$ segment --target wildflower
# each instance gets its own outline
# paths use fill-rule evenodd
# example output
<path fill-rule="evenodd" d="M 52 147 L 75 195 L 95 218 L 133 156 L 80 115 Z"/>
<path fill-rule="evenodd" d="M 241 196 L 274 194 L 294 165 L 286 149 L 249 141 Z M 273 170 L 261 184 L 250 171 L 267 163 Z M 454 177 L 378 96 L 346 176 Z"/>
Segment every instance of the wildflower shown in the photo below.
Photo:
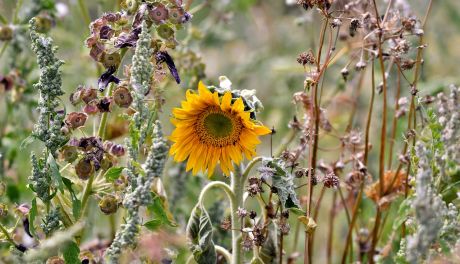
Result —
<path fill-rule="evenodd" d="M 121 81 L 116 77 L 113 75 L 116 71 L 117 68 L 113 66 L 107 68 L 106 72 L 103 73 L 98 80 L 98 87 L 100 92 L 103 92 L 108 85 L 113 82 L 117 84 Z"/>
<path fill-rule="evenodd" d="M 251 219 L 255 219 L 257 217 L 257 213 L 253 210 L 252 209 L 249 213 L 250 220 Z"/>
<path fill-rule="evenodd" d="M 231 221 L 229 217 L 225 218 L 224 218 L 221 223 L 220 226 L 223 230 L 227 231 L 231 229 Z"/>
<path fill-rule="evenodd" d="M 157 52 L 155 56 L 158 65 L 164 62 L 166 63 L 171 74 L 174 78 L 176 80 L 177 84 L 180 84 L 181 80 L 175 65 L 173 60 L 171 56 L 165 51 L 159 51 L 161 52 Z"/>
<path fill-rule="evenodd" d="M 153 8 L 149 8 L 148 17 L 151 20 L 157 24 L 162 23 L 166 20 L 167 20 L 169 16 L 169 12 L 165 5 L 161 4 L 162 3 L 157 3 Z"/>
<path fill-rule="evenodd" d="M 181 162 L 188 158 L 186 171 L 193 169 L 193 175 L 198 172 L 207 170 L 209 176 L 213 174 L 214 169 L 218 162 L 225 175 L 229 175 L 233 168 L 232 162 L 239 164 L 243 158 L 242 153 L 249 159 L 256 155 L 255 146 L 260 143 L 258 136 L 268 134 L 272 131 L 264 126 L 256 123 L 250 119 L 250 113 L 243 110 L 245 108 L 242 97 L 237 98 L 232 105 L 232 96 L 231 92 L 226 92 L 220 99 L 217 91 L 211 93 L 201 81 L 198 87 L 199 93 L 195 94 L 189 90 L 186 95 L 187 100 L 182 103 L 182 108 L 177 108 L 173 110 L 174 118 L 171 120 L 176 127 L 170 138 L 174 143 L 169 153 L 174 156 L 175 161 Z"/>
<path fill-rule="evenodd" d="M 119 53 L 106 53 L 104 52 L 101 56 L 101 62 L 104 66 L 105 68 L 109 68 L 113 67 L 117 68 L 121 61 L 121 57 Z"/>
<path fill-rule="evenodd" d="M 80 160 L 75 167 L 75 171 L 79 178 L 83 180 L 87 180 L 94 172 L 94 166 L 90 159 L 89 159 L 85 157 L 85 158 L 80 159 Z"/>
<path fill-rule="evenodd" d="M 241 241 L 242 248 L 244 251 L 248 251 L 252 250 L 254 244 L 252 239 L 251 239 L 249 235 L 246 235 L 242 242 Z"/>
<path fill-rule="evenodd" d="M 91 115 L 93 115 L 99 112 L 99 110 L 97 104 L 99 102 L 95 101 L 92 101 L 90 102 L 84 106 L 83 110 L 86 114 Z"/>
<path fill-rule="evenodd" d="M 99 205 L 100 210 L 105 214 L 108 215 L 116 213 L 116 212 L 118 209 L 118 201 L 116 197 L 112 195 L 105 195 L 100 201 L 98 205 Z"/>
<path fill-rule="evenodd" d="M 85 123 L 87 119 L 87 114 L 85 113 L 71 112 L 67 117 L 65 121 L 66 124 L 69 128 L 74 129 L 84 126 Z"/>
<path fill-rule="evenodd" d="M 247 210 L 243 208 L 239 207 L 238 208 L 236 214 L 239 216 L 237 217 L 243 218 L 247 216 L 248 214 Z"/>
<path fill-rule="evenodd" d="M 80 94 L 80 98 L 83 102 L 87 104 L 93 100 L 97 99 L 97 93 L 96 89 L 94 89 L 90 87 L 91 88 L 86 88 L 82 89 Z"/>
<path fill-rule="evenodd" d="M 97 107 L 100 112 L 111 112 L 112 104 L 112 99 L 108 98 L 109 97 L 104 97 L 97 103 Z"/>
<path fill-rule="evenodd" d="M 171 22 L 175 24 L 182 24 L 187 22 L 191 19 L 191 15 L 187 12 L 186 13 L 182 7 L 175 7 L 170 9 L 169 10 L 169 17 Z"/>
<path fill-rule="evenodd" d="M 113 144 L 110 149 L 110 153 L 114 155 L 115 156 L 119 157 L 124 155 L 125 153 L 125 148 L 121 145 L 117 144 Z"/>
<path fill-rule="evenodd" d="M 132 97 L 130 92 L 126 87 L 120 86 L 113 92 L 113 98 L 115 103 L 119 106 L 124 108 L 128 108 L 131 104 L 133 100 L 133 97 Z"/>
<path fill-rule="evenodd" d="M 60 157 L 67 162 L 71 163 L 72 162 L 76 160 L 78 156 L 78 152 L 76 147 L 75 146 L 65 145 L 67 146 L 63 146 L 60 151 Z"/>

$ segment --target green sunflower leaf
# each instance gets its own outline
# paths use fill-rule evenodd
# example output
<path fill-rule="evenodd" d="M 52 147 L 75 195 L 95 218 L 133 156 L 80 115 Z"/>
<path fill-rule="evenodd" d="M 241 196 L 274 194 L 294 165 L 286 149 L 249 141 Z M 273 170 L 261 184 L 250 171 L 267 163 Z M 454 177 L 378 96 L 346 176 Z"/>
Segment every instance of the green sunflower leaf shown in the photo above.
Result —
<path fill-rule="evenodd" d="M 213 233 L 211 221 L 209 216 L 206 210 L 199 205 L 196 205 L 193 210 L 190 217 L 186 230 L 186 236 L 188 241 L 189 249 L 192 251 L 195 261 L 200 264 L 212 264 L 216 263 L 217 259 L 214 243 L 212 239 Z"/>

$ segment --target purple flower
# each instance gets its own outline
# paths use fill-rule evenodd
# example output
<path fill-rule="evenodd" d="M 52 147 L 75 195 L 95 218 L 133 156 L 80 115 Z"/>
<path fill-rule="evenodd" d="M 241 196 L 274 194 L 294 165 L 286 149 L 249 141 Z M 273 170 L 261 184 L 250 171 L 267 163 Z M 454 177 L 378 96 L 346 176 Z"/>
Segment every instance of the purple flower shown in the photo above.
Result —
<path fill-rule="evenodd" d="M 115 67 L 109 67 L 101 76 L 98 81 L 98 87 L 100 92 L 103 92 L 108 85 L 109 83 L 113 82 L 117 84 L 121 81 L 116 77 L 112 74 L 115 73 L 116 69 Z"/>
<path fill-rule="evenodd" d="M 135 47 L 136 45 L 137 40 L 138 42 L 140 31 L 141 33 L 141 28 L 140 26 L 135 28 L 130 32 L 128 33 L 121 33 L 120 35 L 115 42 L 115 47 L 118 48 L 131 47 Z"/>
<path fill-rule="evenodd" d="M 173 76 L 177 83 L 178 85 L 181 82 L 180 77 L 173 60 L 171 56 L 165 51 L 160 51 L 155 54 L 157 64 L 159 64 L 165 62 L 167 65 L 169 69 L 172 76 Z"/>

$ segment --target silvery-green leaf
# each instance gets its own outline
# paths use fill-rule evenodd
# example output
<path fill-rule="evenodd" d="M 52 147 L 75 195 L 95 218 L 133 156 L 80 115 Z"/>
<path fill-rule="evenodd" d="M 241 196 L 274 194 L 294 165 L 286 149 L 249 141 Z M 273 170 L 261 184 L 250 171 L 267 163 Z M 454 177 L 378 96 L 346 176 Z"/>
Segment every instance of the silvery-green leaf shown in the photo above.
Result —
<path fill-rule="evenodd" d="M 200 264 L 216 264 L 217 257 L 212 238 L 213 233 L 210 218 L 206 210 L 199 205 L 196 205 L 192 212 L 187 226 L 186 233 L 187 238 L 190 250 L 191 250 L 194 256 L 195 261 Z"/>

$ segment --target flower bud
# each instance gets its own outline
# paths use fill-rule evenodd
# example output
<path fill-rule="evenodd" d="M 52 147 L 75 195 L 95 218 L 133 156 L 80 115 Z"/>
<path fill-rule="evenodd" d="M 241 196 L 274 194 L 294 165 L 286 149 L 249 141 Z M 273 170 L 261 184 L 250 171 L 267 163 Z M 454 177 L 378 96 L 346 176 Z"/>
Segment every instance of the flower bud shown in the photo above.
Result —
<path fill-rule="evenodd" d="M 79 178 L 83 180 L 87 180 L 94 172 L 94 166 L 90 160 L 86 158 L 81 158 L 75 167 L 76 174 L 77 174 Z"/>
<path fill-rule="evenodd" d="M 173 37 L 174 35 L 174 31 L 171 27 L 166 24 L 162 24 L 164 25 L 160 25 L 157 29 L 157 32 L 160 37 L 164 39 L 169 39 Z"/>
<path fill-rule="evenodd" d="M 53 27 L 55 22 L 54 22 L 52 17 L 49 15 L 44 13 L 37 16 L 36 17 L 35 23 L 36 27 L 36 31 L 41 33 L 45 33 L 49 32 L 52 27 Z"/>
<path fill-rule="evenodd" d="M 100 201 L 99 203 L 99 207 L 102 212 L 107 215 L 113 214 L 116 213 L 116 212 L 118 208 L 118 201 L 116 197 L 112 195 L 105 195 Z"/>
<path fill-rule="evenodd" d="M 126 108 L 128 108 L 131 104 L 133 100 L 133 99 L 130 92 L 126 87 L 120 86 L 115 90 L 113 94 L 113 98 L 116 104 L 121 107 Z"/>
<path fill-rule="evenodd" d="M 46 262 L 46 264 L 65 264 L 65 261 L 61 258 L 58 256 L 54 256 L 49 258 L 48 259 Z"/>
<path fill-rule="evenodd" d="M 71 163 L 77 159 L 78 157 L 78 152 L 77 147 L 67 145 L 62 147 L 60 153 L 60 157 L 64 160 L 69 163 Z"/>
<path fill-rule="evenodd" d="M 0 26 L 0 41 L 8 41 L 12 40 L 13 36 L 13 30 L 10 26 L 6 25 L 4 26 Z"/>
<path fill-rule="evenodd" d="M 116 67 L 120 64 L 121 61 L 121 57 L 119 53 L 113 53 L 109 54 L 104 52 L 101 57 L 101 62 L 104 66 L 105 68 Z"/>
<path fill-rule="evenodd" d="M 6 204 L 2 203 L 0 203 L 0 217 L 6 217 L 8 214 L 8 206 Z"/>
<path fill-rule="evenodd" d="M 125 153 L 125 149 L 122 145 L 116 144 L 114 144 L 110 149 L 110 153 L 114 155 L 115 156 L 119 157 L 124 155 Z"/>
<path fill-rule="evenodd" d="M 67 117 L 65 121 L 66 124 L 69 128 L 74 129 L 84 126 L 85 123 L 87 119 L 87 115 L 86 113 L 76 112 L 71 112 Z"/>
<path fill-rule="evenodd" d="M 169 15 L 168 9 L 162 4 L 161 3 L 157 3 L 153 9 L 149 10 L 148 14 L 148 18 L 158 24 L 168 19 Z"/>

